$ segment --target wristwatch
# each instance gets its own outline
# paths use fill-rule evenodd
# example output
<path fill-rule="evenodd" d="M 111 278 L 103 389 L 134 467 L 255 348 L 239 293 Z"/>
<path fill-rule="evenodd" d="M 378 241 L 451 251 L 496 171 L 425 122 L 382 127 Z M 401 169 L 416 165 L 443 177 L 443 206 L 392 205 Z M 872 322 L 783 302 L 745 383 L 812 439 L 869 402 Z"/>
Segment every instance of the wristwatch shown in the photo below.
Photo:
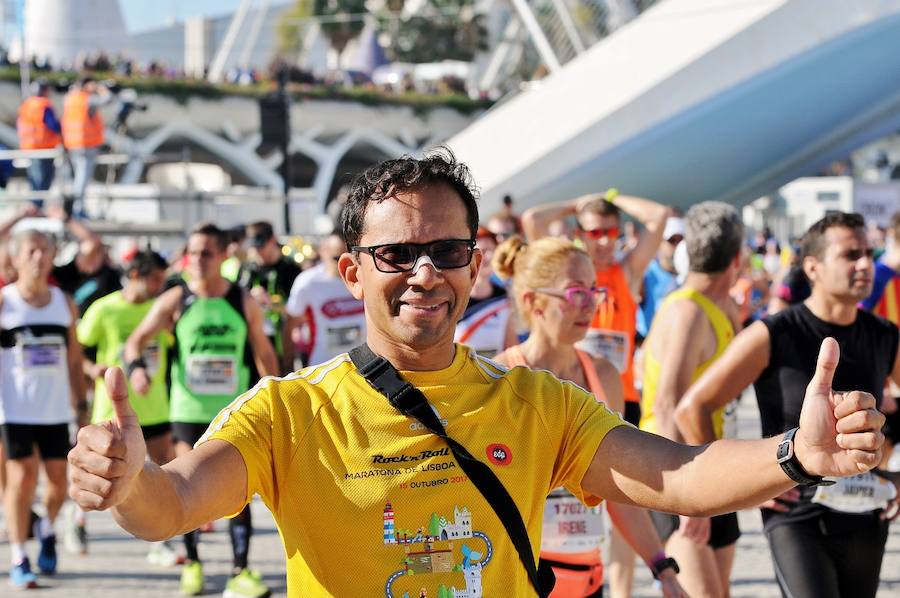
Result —
<path fill-rule="evenodd" d="M 786 474 L 799 485 L 807 487 L 822 486 L 831 485 L 835 483 L 833 480 L 827 480 L 821 476 L 810 476 L 802 467 L 796 457 L 794 450 L 794 438 L 799 428 L 798 426 L 787 431 L 778 446 L 776 455 L 778 463 Z"/>
<path fill-rule="evenodd" d="M 670 568 L 674 570 L 675 574 L 679 574 L 680 569 L 675 559 L 671 557 L 665 557 L 653 561 L 650 566 L 650 570 L 655 580 L 659 580 L 659 577 L 662 572 Z"/>

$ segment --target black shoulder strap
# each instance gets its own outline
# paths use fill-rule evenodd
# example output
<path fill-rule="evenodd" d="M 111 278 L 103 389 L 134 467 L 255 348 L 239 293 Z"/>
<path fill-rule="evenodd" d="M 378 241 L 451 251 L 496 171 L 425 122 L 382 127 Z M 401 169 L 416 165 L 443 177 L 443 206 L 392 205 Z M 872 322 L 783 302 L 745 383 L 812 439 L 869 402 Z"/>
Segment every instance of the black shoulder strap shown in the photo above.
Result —
<path fill-rule="evenodd" d="M 518 508 L 502 483 L 486 464 L 472 456 L 463 446 L 448 436 L 440 420 L 421 391 L 403 379 L 390 362 L 371 351 L 366 343 L 349 351 L 350 357 L 360 374 L 400 412 L 419 421 L 430 431 L 441 438 L 447 443 L 459 465 L 494 510 L 507 532 L 515 547 L 532 584 L 540 597 L 544 598 L 550 594 L 555 582 L 551 568 L 543 563 L 536 568 L 527 531 Z"/>

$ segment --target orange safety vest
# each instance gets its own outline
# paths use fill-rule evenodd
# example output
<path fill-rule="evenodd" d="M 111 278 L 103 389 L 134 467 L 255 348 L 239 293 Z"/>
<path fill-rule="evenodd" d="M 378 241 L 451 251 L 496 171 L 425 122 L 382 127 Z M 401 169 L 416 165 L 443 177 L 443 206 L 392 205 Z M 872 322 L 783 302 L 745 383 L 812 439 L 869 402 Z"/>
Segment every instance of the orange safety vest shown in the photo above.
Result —
<path fill-rule="evenodd" d="M 19 148 L 24 149 L 51 149 L 57 146 L 61 140 L 60 135 L 48 128 L 44 122 L 45 111 L 53 106 L 48 98 L 41 96 L 31 96 L 21 103 L 19 108 L 17 122 L 17 130 L 19 141 Z"/>
<path fill-rule="evenodd" d="M 91 148 L 101 146 L 104 142 L 104 124 L 99 112 L 95 110 L 93 116 L 90 115 L 89 104 L 90 93 L 80 90 L 75 90 L 68 93 L 65 100 L 63 116 L 61 125 L 64 145 L 68 149 Z"/>
<path fill-rule="evenodd" d="M 598 305 L 590 327 L 594 329 L 609 330 L 623 333 L 627 341 L 626 368 L 621 374 L 625 402 L 640 402 L 640 397 L 635 387 L 633 367 L 634 343 L 636 332 L 636 322 L 637 304 L 632 295 L 624 270 L 620 264 L 616 264 L 605 270 L 596 272 L 596 287 L 606 289 L 606 298 Z"/>

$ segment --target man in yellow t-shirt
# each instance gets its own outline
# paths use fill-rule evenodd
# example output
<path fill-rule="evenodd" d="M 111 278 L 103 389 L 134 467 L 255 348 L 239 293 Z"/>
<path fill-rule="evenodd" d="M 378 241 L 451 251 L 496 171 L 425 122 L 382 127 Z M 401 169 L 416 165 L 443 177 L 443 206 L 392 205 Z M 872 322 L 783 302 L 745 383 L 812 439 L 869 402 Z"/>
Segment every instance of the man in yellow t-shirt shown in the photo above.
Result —
<path fill-rule="evenodd" d="M 659 308 L 644 345 L 644 370 L 640 428 L 680 442 L 694 440 L 684 437 L 676 422 L 675 408 L 692 383 L 721 355 L 734 337 L 734 324 L 729 314 L 737 311 L 729 292 L 740 272 L 744 230 L 740 216 L 735 208 L 721 202 L 709 201 L 694 205 L 685 216 L 685 240 L 690 260 L 690 269 L 683 287 L 669 294 Z M 714 517 L 688 517 L 651 511 L 651 517 L 668 552 L 682 564 L 680 582 L 691 596 L 728 596 L 730 573 L 740 532 L 736 513 L 728 513 Z M 733 421 L 728 407 L 709 415 L 717 438 L 734 437 Z"/>
<path fill-rule="evenodd" d="M 854 474 L 879 462 L 882 417 L 867 394 L 842 400 L 831 394 L 830 377 L 837 360 L 837 344 L 826 342 L 806 402 L 800 428 L 789 438 L 687 447 L 623 424 L 585 391 L 542 372 L 504 369 L 453 343 L 455 324 L 464 309 L 482 257 L 473 244 L 479 218 L 468 171 L 447 152 L 437 151 L 419 159 L 405 157 L 372 167 L 355 181 L 342 216 L 342 234 L 351 250 L 338 259 L 341 276 L 353 295 L 365 303 L 368 345 L 422 390 L 452 436 L 486 464 L 509 490 L 528 529 L 533 555 L 537 558 L 544 496 L 560 484 L 591 506 L 605 498 L 665 511 L 702 515 L 748 506 L 789 489 L 797 477 Z M 370 388 L 344 354 L 330 361 L 280 379 L 266 378 L 223 410 L 194 449 L 162 467 L 144 462 L 145 447 L 119 369 L 111 369 L 106 378 L 116 411 L 114 420 L 84 429 L 68 459 L 73 469 L 70 495 L 86 509 L 112 509 L 118 524 L 139 537 L 159 540 L 195 528 L 203 522 L 240 511 L 258 493 L 275 515 L 288 559 L 287 583 L 289 596 L 519 596 L 536 594 L 497 515 L 462 473 L 447 446 L 414 420 L 392 410 L 385 399 Z M 781 466 L 775 453 L 789 451 Z M 675 563 L 661 560 L 659 571 Z"/>

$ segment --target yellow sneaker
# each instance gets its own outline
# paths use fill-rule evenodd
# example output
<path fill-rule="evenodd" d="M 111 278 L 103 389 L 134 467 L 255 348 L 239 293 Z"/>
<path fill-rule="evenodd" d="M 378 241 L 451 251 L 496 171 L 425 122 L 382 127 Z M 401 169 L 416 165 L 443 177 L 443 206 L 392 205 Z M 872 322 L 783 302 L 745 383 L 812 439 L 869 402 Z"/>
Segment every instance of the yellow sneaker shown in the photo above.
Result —
<path fill-rule="evenodd" d="M 226 588 L 223 594 L 223 598 L 266 598 L 271 595 L 271 590 L 262 582 L 260 573 L 257 571 L 252 571 L 248 569 L 243 569 L 240 573 L 230 578 L 226 584 Z"/>
<path fill-rule="evenodd" d="M 204 584 L 204 578 L 201 562 L 194 561 L 186 564 L 182 571 L 180 587 L 181 593 L 188 596 L 199 595 L 203 592 Z"/>

